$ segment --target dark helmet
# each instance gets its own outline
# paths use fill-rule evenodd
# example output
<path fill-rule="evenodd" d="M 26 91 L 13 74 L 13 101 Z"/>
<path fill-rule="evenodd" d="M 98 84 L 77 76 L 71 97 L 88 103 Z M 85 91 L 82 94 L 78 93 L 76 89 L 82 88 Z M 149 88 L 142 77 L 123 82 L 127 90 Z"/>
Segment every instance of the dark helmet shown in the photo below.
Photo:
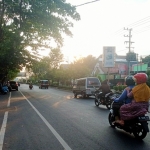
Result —
<path fill-rule="evenodd" d="M 146 73 L 138 73 L 134 75 L 133 78 L 137 84 L 139 84 L 146 83 L 148 78 L 148 77 Z"/>
<path fill-rule="evenodd" d="M 133 80 L 133 76 L 128 76 L 125 78 L 125 82 L 127 86 L 131 85 L 135 85 L 135 81 Z"/>

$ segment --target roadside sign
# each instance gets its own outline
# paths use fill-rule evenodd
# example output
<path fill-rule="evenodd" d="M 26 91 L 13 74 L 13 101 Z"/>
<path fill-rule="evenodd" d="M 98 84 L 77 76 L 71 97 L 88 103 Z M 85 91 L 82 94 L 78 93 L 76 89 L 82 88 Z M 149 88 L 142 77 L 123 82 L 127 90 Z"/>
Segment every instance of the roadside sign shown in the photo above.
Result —
<path fill-rule="evenodd" d="M 115 67 L 115 47 L 109 46 L 104 46 L 103 49 L 103 66 L 108 68 L 111 67 Z"/>

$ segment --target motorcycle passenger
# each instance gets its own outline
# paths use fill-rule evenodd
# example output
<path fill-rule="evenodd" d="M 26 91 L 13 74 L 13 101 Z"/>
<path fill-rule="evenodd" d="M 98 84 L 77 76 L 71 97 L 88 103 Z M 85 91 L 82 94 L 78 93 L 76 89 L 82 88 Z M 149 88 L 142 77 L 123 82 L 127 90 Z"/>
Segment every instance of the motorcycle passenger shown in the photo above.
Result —
<path fill-rule="evenodd" d="M 116 117 L 115 119 L 118 120 L 119 118 L 119 110 L 122 105 L 125 104 L 131 103 L 132 99 L 133 98 L 129 98 L 127 95 L 128 89 L 132 90 L 132 89 L 135 85 L 135 81 L 133 80 L 133 76 L 127 76 L 125 79 L 125 83 L 127 86 L 123 91 L 122 93 L 118 98 L 114 99 L 113 107 L 114 113 Z"/>
<path fill-rule="evenodd" d="M 133 80 L 133 76 L 127 76 L 125 79 L 125 83 L 127 86 L 123 91 L 119 98 L 117 98 L 113 101 L 116 102 L 124 102 L 126 104 L 131 103 L 132 99 L 127 96 L 127 90 L 130 88 L 131 91 L 132 89 L 135 85 L 135 81 Z"/>
<path fill-rule="evenodd" d="M 146 73 L 137 73 L 137 74 L 133 76 L 134 82 L 135 80 L 136 85 L 132 90 L 131 92 L 129 87 L 127 90 L 127 96 L 131 98 L 132 98 L 132 102 L 128 104 L 126 104 L 120 107 L 120 116 L 121 120 L 118 120 L 118 123 L 122 125 L 124 125 L 124 121 L 127 120 L 133 119 L 139 116 L 145 115 L 146 112 L 148 112 L 149 103 L 150 93 L 150 89 L 146 84 L 148 77 Z"/>
<path fill-rule="evenodd" d="M 101 97 L 106 95 L 108 93 L 112 92 L 109 85 L 108 84 L 108 79 L 107 79 L 102 82 L 100 88 L 99 86 L 99 91 L 100 89 L 102 93 L 99 95 L 99 98 L 101 98 Z"/>

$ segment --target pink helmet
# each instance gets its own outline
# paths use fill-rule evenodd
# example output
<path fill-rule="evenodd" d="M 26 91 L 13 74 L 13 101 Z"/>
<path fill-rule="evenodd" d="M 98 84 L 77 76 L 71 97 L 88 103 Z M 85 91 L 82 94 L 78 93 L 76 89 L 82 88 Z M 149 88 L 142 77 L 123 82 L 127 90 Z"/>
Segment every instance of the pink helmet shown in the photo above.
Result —
<path fill-rule="evenodd" d="M 147 74 L 145 73 L 138 73 L 133 76 L 133 77 L 136 83 L 139 84 L 146 83 L 148 78 Z"/>

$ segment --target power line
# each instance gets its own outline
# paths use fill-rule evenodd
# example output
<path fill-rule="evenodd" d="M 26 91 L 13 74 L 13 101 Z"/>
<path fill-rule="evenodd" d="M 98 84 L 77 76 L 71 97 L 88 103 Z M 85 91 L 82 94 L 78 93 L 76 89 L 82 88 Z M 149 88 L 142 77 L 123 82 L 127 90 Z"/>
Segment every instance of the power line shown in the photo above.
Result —
<path fill-rule="evenodd" d="M 136 26 L 140 24 L 143 24 L 144 22 L 144 24 L 148 22 L 150 22 L 150 16 L 147 17 L 133 23 L 132 23 L 127 26 L 133 26 L 131 27 Z"/>
<path fill-rule="evenodd" d="M 150 30 L 150 25 L 146 26 L 145 27 L 140 29 L 141 30 L 138 30 L 132 31 L 136 34 L 140 33 Z"/>
<path fill-rule="evenodd" d="M 131 25 L 132 29 L 134 27 L 135 28 L 145 24 L 150 23 L 150 20 L 147 20 L 149 21 L 139 23 L 132 26 Z"/>
<path fill-rule="evenodd" d="M 96 1 L 92 1 L 81 4 L 74 6 L 77 7 L 82 6 L 87 4 L 99 1 L 101 0 L 94 0 Z"/>
<path fill-rule="evenodd" d="M 126 26 L 129 27 L 136 28 L 145 24 L 145 25 L 150 22 L 150 16 L 147 17 L 142 19 L 128 25 Z M 149 30 L 149 26 L 145 26 L 147 27 L 143 27 L 143 29 L 138 30 L 134 31 L 136 30 L 132 31 L 135 33 L 139 33 L 144 32 L 148 30 Z M 113 33 L 112 36 L 119 36 L 123 33 L 123 29 L 124 28 L 120 29 Z"/>

